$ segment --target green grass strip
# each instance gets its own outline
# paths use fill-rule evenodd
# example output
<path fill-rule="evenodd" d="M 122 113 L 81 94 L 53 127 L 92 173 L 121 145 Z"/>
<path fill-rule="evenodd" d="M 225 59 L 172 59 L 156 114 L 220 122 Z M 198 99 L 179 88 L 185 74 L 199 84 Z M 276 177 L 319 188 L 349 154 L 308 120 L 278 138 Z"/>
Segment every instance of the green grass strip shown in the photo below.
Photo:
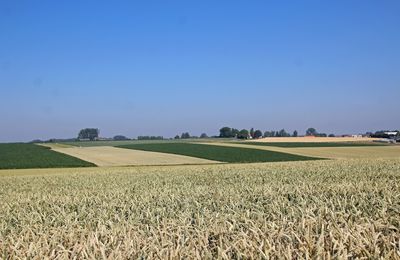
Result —
<path fill-rule="evenodd" d="M 272 151 L 260 150 L 248 148 L 230 147 L 187 143 L 160 143 L 156 144 L 144 144 L 124 145 L 119 147 L 123 148 L 147 151 L 159 152 L 175 154 L 188 156 L 212 160 L 224 162 L 235 163 L 265 162 L 292 161 L 317 160 L 321 158 L 317 158 Z"/>

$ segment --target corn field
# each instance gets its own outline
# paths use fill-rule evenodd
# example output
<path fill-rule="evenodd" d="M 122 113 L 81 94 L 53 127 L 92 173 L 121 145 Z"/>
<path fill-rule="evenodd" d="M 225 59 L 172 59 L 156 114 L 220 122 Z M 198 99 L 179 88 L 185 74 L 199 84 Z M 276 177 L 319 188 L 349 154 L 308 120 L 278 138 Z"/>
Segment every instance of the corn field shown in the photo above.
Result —
<path fill-rule="evenodd" d="M 67 169 L 0 171 L 0 257 L 7 259 L 44 259 L 86 258 L 99 259 L 179 259 L 243 258 L 248 259 L 341 258 L 400 259 L 400 160 L 338 160 L 334 161 L 311 161 L 278 163 L 184 166 Z"/>

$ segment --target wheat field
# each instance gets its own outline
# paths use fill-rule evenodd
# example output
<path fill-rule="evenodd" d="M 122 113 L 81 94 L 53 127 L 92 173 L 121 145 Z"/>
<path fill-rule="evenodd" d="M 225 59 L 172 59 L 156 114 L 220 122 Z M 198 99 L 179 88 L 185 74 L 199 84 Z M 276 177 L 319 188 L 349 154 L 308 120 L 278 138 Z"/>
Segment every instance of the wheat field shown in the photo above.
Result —
<path fill-rule="evenodd" d="M 187 166 L 90 168 L 74 169 L 8 170 L 0 171 L 0 257 L 15 259 L 23 258 L 36 259 L 50 258 L 57 259 L 73 258 L 116 259 L 136 258 L 155 259 L 195 258 L 200 259 L 227 258 L 344 258 L 348 257 L 383 258 L 400 258 L 400 160 L 337 160 L 299 162 Z"/>

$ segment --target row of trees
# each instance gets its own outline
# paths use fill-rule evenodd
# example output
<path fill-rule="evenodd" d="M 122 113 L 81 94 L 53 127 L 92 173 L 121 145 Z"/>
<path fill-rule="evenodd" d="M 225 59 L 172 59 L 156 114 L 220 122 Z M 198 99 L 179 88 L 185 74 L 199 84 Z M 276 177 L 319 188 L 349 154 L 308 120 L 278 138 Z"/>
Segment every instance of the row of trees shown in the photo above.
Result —
<path fill-rule="evenodd" d="M 208 135 L 205 133 L 203 133 L 199 136 L 192 136 L 187 132 L 182 133 L 181 135 L 177 135 L 173 138 L 176 139 L 186 139 L 193 138 L 191 139 L 195 138 L 193 139 L 198 138 L 208 138 Z"/>
<path fill-rule="evenodd" d="M 162 136 L 138 136 L 137 139 L 140 140 L 162 140 L 165 138 Z"/>
<path fill-rule="evenodd" d="M 223 127 L 219 130 L 220 134 L 219 137 L 224 138 L 232 138 L 247 139 L 251 138 L 256 139 L 263 137 L 297 137 L 298 135 L 298 131 L 296 130 L 291 134 L 285 131 L 285 129 L 282 129 L 278 131 L 265 131 L 264 133 L 260 130 L 254 130 L 254 128 L 251 128 L 250 131 L 243 129 L 239 131 L 238 129 L 234 128 L 227 127 Z M 306 131 L 306 136 L 311 136 L 324 137 L 328 136 L 324 133 L 318 133 L 316 129 L 314 128 L 308 128 Z M 328 135 L 330 136 L 335 136 L 333 135 Z"/>
<path fill-rule="evenodd" d="M 254 128 L 250 128 L 252 129 L 249 131 L 246 129 L 239 130 L 235 128 L 226 127 L 222 127 L 219 131 L 220 132 L 219 137 L 224 138 L 232 138 L 247 139 L 251 137 L 254 138 L 259 138 L 263 136 L 261 130 L 254 130 Z"/>
<path fill-rule="evenodd" d="M 278 131 L 265 131 L 263 135 L 263 137 L 291 137 L 289 136 L 297 137 L 298 135 L 298 134 L 297 130 L 294 131 L 292 135 L 284 130 L 286 129 L 282 129 Z"/>
<path fill-rule="evenodd" d="M 298 137 L 297 129 L 291 134 L 282 129 L 278 131 L 265 131 L 264 134 L 261 130 L 252 128 L 249 130 L 245 129 L 239 130 L 235 128 L 226 127 L 222 127 L 219 131 L 220 132 L 219 137 L 224 138 L 232 138 L 247 139 L 251 138 L 256 139 L 263 137 Z M 78 140 L 98 140 L 100 131 L 96 128 L 85 128 L 80 131 L 78 135 Z M 200 137 L 196 136 L 190 136 L 189 132 L 185 132 L 180 135 L 176 135 L 174 139 L 204 138 L 208 138 L 208 135 L 205 133 L 201 133 Z M 326 137 L 327 135 L 324 133 L 318 133 L 315 128 L 308 128 L 306 131 L 306 136 L 311 136 Z M 163 136 L 138 136 L 137 140 L 160 140 L 164 139 Z M 112 138 L 114 140 L 131 140 L 123 135 L 117 135 Z M 328 135 L 331 136 L 335 135 Z"/>
<path fill-rule="evenodd" d="M 89 140 L 91 141 L 98 140 L 100 131 L 96 128 L 87 128 L 80 130 L 80 131 L 78 135 L 78 140 Z M 185 132 L 180 135 L 176 135 L 174 139 L 179 139 L 200 138 L 208 138 L 208 136 L 206 133 L 202 133 L 199 137 L 197 136 L 192 136 L 187 132 Z M 140 140 L 162 140 L 165 138 L 162 136 L 138 136 L 137 139 Z M 117 135 L 112 138 L 105 138 L 103 139 L 110 140 L 120 141 L 125 140 L 132 140 L 123 135 Z"/>
<path fill-rule="evenodd" d="M 250 138 L 257 139 L 263 137 L 285 137 L 292 136 L 283 129 L 279 131 L 265 131 L 264 133 L 260 130 L 252 128 L 251 128 L 249 132 L 246 128 L 239 131 L 237 128 L 224 127 L 220 129 L 220 133 L 219 137 L 224 138 L 233 138 L 246 139 Z M 297 131 L 293 132 L 293 136 L 297 136 Z"/>
<path fill-rule="evenodd" d="M 328 137 L 333 137 L 336 135 L 332 134 L 327 135 L 326 133 L 322 133 L 316 132 L 318 131 L 314 128 L 308 128 L 306 131 L 306 136 L 324 137 L 330 136 Z"/>

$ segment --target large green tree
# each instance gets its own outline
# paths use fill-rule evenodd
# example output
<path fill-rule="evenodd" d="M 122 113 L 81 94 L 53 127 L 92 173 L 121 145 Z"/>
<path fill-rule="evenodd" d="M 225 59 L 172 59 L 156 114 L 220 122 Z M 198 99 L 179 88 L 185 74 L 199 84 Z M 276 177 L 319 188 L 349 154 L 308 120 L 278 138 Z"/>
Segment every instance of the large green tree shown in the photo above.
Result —
<path fill-rule="evenodd" d="M 235 137 L 234 136 L 232 132 L 232 128 L 228 127 L 223 127 L 219 130 L 220 132 L 220 137 L 225 138 Z"/>
<path fill-rule="evenodd" d="M 253 138 L 257 139 L 262 137 L 263 133 L 262 134 L 261 130 L 256 130 L 254 133 L 254 137 Z"/>
<path fill-rule="evenodd" d="M 202 133 L 200 136 L 200 138 L 208 138 L 208 135 L 206 133 Z"/>
<path fill-rule="evenodd" d="M 181 139 L 187 139 L 191 138 L 190 134 L 187 132 L 185 132 L 181 134 Z"/>
<path fill-rule="evenodd" d="M 99 136 L 99 129 L 95 128 L 87 128 L 80 130 L 80 131 L 78 135 L 78 139 L 88 139 L 92 141 L 97 139 Z"/>
<path fill-rule="evenodd" d="M 249 136 L 249 131 L 245 129 L 241 129 L 243 130 L 239 131 L 239 133 L 237 137 L 237 138 L 242 139 L 248 139 L 250 135 Z"/>
<path fill-rule="evenodd" d="M 318 134 L 318 133 L 315 128 L 308 128 L 306 131 L 306 136 L 317 136 Z"/>

